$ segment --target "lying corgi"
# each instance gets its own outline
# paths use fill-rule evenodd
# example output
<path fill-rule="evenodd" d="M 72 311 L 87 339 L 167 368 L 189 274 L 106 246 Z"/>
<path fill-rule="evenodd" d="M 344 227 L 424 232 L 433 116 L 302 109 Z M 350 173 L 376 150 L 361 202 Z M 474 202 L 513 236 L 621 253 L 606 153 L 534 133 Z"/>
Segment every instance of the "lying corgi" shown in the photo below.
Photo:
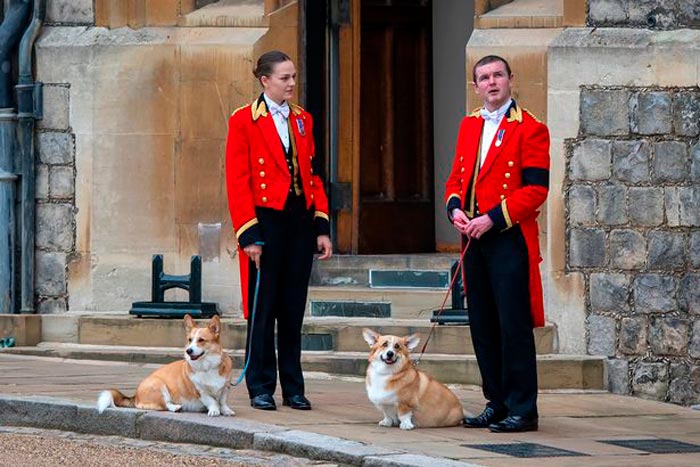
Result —
<path fill-rule="evenodd" d="M 227 399 L 230 389 L 230 379 L 232 371 L 232 359 L 224 351 L 220 343 L 221 322 L 216 314 L 205 327 L 198 327 L 190 315 L 186 315 L 184 319 L 188 342 L 184 352 L 184 359 L 163 366 L 144 379 L 138 386 L 134 397 L 127 397 L 118 390 L 103 391 L 98 397 L 97 406 L 98 412 L 102 413 L 107 407 L 132 407 L 151 410 L 167 410 L 172 412 L 185 411 L 202 411 L 206 407 L 209 416 L 234 416 L 234 411 L 227 406 Z"/>
<path fill-rule="evenodd" d="M 455 395 L 444 385 L 414 367 L 410 359 L 410 352 L 416 348 L 420 339 L 416 334 L 406 337 L 400 337 L 389 335 L 381 335 L 369 329 L 363 329 L 363 337 L 370 346 L 369 363 L 366 375 L 366 387 L 369 399 L 383 413 L 384 418 L 379 422 L 379 426 L 399 426 L 404 430 L 410 430 L 416 427 L 434 427 L 455 426 L 461 424 L 465 415 L 461 404 Z"/>

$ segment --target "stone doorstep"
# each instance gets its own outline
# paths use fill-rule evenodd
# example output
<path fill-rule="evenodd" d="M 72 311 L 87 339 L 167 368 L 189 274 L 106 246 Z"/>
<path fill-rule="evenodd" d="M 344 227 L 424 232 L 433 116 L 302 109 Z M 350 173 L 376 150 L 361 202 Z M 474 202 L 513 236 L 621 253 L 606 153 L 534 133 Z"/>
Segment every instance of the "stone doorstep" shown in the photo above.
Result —
<path fill-rule="evenodd" d="M 365 459 L 371 460 L 371 465 L 412 466 L 436 465 L 457 466 L 468 466 L 472 464 L 419 455 L 411 455 L 399 449 L 387 449 L 360 442 L 305 431 L 293 430 L 280 426 L 227 417 L 209 418 L 198 414 L 151 412 L 132 409 L 109 409 L 100 415 L 93 406 L 78 404 L 47 398 L 17 398 L 1 396 L 0 401 L 0 423 L 4 425 L 26 426 L 94 434 L 120 436 L 145 440 L 190 443 L 239 449 L 257 449 L 288 454 L 311 459 L 343 463 L 356 466 L 367 465 Z"/>
<path fill-rule="evenodd" d="M 362 336 L 362 328 L 370 328 L 380 333 L 404 336 L 417 333 L 425 340 L 433 329 L 426 352 L 442 354 L 473 354 L 473 347 L 468 326 L 440 325 L 433 327 L 428 320 L 406 320 L 366 318 L 327 318 L 306 318 L 303 329 L 304 349 L 365 352 L 368 347 Z M 183 341 L 184 330 L 181 320 L 157 319 L 139 319 L 125 315 L 102 317 L 93 315 L 80 317 L 78 323 L 78 340 L 62 340 L 58 342 L 70 342 L 95 345 L 121 345 L 147 347 L 171 347 Z M 245 342 L 246 324 L 242 319 L 232 319 L 224 318 L 223 323 L 223 345 L 227 348 L 242 348 Z M 538 354 L 549 354 L 553 352 L 555 330 L 552 325 L 534 329 L 536 347 Z"/>
<path fill-rule="evenodd" d="M 175 348 L 159 348 L 120 346 L 103 346 L 72 344 L 43 343 L 35 347 L 17 347 L 1 351 L 13 354 L 64 358 L 70 359 L 164 364 L 181 358 L 182 350 Z M 562 389 L 601 390 L 605 389 L 604 373 L 604 357 L 548 354 L 537 356 L 539 389 Z M 475 355 L 424 354 L 419 368 L 445 384 L 463 384 L 480 385 L 481 381 Z M 306 371 L 322 372 L 332 374 L 364 377 L 367 365 L 367 352 L 336 352 L 306 351 L 301 353 L 303 366 Z M 244 365 L 244 354 L 242 350 L 228 351 L 234 360 L 234 367 L 241 369 Z"/>

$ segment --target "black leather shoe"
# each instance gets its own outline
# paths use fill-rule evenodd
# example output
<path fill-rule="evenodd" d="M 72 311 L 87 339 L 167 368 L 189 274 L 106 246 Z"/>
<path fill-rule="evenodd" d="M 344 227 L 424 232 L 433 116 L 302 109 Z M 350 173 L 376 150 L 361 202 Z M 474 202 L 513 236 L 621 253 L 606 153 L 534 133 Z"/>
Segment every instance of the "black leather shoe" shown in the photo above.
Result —
<path fill-rule="evenodd" d="M 479 416 L 475 417 L 466 417 L 464 420 L 464 427 L 469 428 L 486 428 L 493 424 L 502 420 L 507 416 L 504 412 L 497 411 L 491 407 L 487 406 Z"/>
<path fill-rule="evenodd" d="M 283 398 L 283 405 L 288 406 L 293 409 L 302 410 L 311 410 L 311 404 L 309 400 L 305 396 L 301 395 L 292 396 Z"/>
<path fill-rule="evenodd" d="M 513 415 L 506 418 L 496 423 L 490 424 L 488 428 L 492 432 L 504 433 L 538 431 L 538 417 L 530 418 L 526 418 L 521 416 Z"/>
<path fill-rule="evenodd" d="M 276 404 L 273 397 L 268 394 L 261 394 L 250 399 L 251 405 L 253 408 L 261 410 L 276 410 Z"/>

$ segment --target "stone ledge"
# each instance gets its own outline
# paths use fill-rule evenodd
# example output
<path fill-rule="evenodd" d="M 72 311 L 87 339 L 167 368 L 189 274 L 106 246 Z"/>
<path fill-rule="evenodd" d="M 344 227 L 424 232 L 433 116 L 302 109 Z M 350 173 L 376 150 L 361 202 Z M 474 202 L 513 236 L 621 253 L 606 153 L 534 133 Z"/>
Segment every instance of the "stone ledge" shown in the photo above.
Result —
<path fill-rule="evenodd" d="M 222 417 L 210 418 L 203 414 L 154 412 L 131 409 L 108 409 L 100 415 L 94 407 L 81 404 L 73 404 L 49 398 L 35 397 L 10 397 L 0 396 L 0 425 L 36 427 L 102 435 L 114 435 L 138 439 L 199 444 L 248 449 L 252 448 L 301 456 L 311 459 L 336 461 L 353 465 L 392 466 L 467 466 L 472 465 L 426 456 L 408 454 L 404 451 L 380 448 L 364 443 L 308 432 L 234 418 Z"/>

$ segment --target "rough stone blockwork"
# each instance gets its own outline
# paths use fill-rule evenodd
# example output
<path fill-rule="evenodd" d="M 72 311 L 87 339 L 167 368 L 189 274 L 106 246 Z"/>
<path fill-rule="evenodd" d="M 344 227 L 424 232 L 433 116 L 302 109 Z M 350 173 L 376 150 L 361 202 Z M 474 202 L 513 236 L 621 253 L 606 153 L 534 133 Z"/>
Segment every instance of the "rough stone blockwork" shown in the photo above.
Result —
<path fill-rule="evenodd" d="M 588 0 L 589 9 L 588 22 L 589 26 L 600 27 L 640 27 L 658 29 L 675 29 L 679 27 L 694 28 L 700 28 L 700 6 L 697 1 L 691 0 L 672 1 L 666 0 Z"/>
<path fill-rule="evenodd" d="M 700 91 L 698 87 L 678 88 L 590 87 L 582 89 L 580 100 L 580 130 L 578 139 L 568 142 L 566 187 L 567 229 L 567 268 L 583 273 L 586 279 L 588 353 L 608 356 L 609 388 L 616 392 L 684 404 L 700 403 L 697 379 L 700 372 L 700 141 Z M 593 0 L 591 4 L 591 16 L 606 24 L 631 17 L 630 2 Z M 652 0 L 636 3 L 650 5 Z"/>
<path fill-rule="evenodd" d="M 63 84 L 44 83 L 44 118 L 39 121 L 36 142 L 38 155 L 36 177 L 36 298 L 37 311 L 42 314 L 67 312 L 67 263 L 75 252 L 75 178 L 75 136 L 72 132 L 69 120 L 70 86 Z"/>

